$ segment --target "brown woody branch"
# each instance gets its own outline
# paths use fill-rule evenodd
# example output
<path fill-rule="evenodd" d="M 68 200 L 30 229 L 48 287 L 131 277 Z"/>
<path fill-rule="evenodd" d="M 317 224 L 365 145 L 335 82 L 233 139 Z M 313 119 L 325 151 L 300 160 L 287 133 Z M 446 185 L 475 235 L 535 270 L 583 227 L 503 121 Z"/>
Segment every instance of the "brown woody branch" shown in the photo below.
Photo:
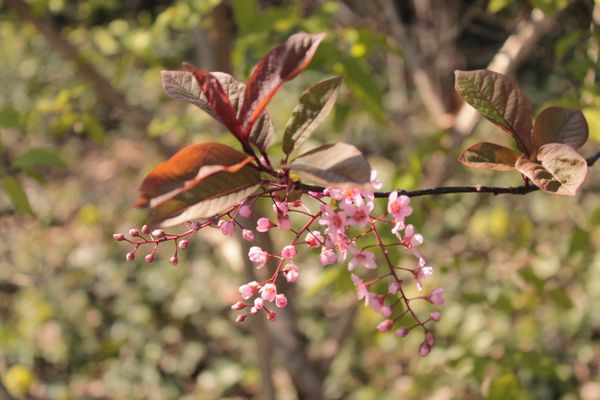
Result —
<path fill-rule="evenodd" d="M 396 192 L 409 197 L 416 197 L 434 195 L 438 195 L 462 193 L 487 193 L 497 195 L 502 194 L 523 195 L 540 190 L 537 186 L 529 184 L 520 186 L 508 187 L 482 186 L 483 185 L 469 186 L 449 186 L 412 190 L 397 189 Z M 298 182 L 295 188 L 308 191 L 321 192 L 326 188 L 316 185 L 311 185 Z M 600 150 L 586 159 L 587 164 L 590 168 L 600 157 Z M 375 192 L 374 196 L 378 198 L 388 197 L 391 192 Z"/>

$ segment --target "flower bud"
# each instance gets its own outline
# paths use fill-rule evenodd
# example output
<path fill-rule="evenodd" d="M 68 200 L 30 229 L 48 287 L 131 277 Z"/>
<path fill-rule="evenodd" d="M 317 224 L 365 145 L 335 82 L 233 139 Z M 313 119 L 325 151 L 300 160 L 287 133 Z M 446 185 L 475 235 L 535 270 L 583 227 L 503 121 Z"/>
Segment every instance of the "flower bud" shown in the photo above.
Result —
<path fill-rule="evenodd" d="M 286 245 L 282 250 L 282 258 L 288 260 L 293 259 L 296 255 L 296 250 L 294 246 L 292 245 Z"/>
<path fill-rule="evenodd" d="M 237 316 L 235 321 L 236 323 L 240 323 L 244 322 L 244 321 L 247 317 L 248 314 L 242 314 Z"/>
<path fill-rule="evenodd" d="M 287 297 L 283 294 L 278 294 L 275 298 L 275 303 L 278 308 L 284 308 L 287 306 L 288 302 L 288 301 Z"/>
<path fill-rule="evenodd" d="M 431 320 L 436 322 L 440 320 L 441 316 L 440 312 L 432 312 L 430 315 Z"/>
<path fill-rule="evenodd" d="M 431 346 L 430 346 L 425 342 L 423 342 L 420 347 L 419 350 L 419 354 L 424 357 L 424 356 L 428 355 L 431 350 Z"/>
<path fill-rule="evenodd" d="M 200 223 L 196 221 L 192 221 L 190 226 L 192 230 L 196 231 L 200 230 L 201 226 L 201 224 Z"/>
<path fill-rule="evenodd" d="M 268 320 L 273 321 L 275 321 L 277 318 L 277 314 L 275 312 L 268 310 L 266 310 L 266 312 Z"/>
<path fill-rule="evenodd" d="M 129 230 L 129 235 L 132 237 L 138 237 L 139 235 L 139 230 L 134 228 Z"/>
<path fill-rule="evenodd" d="M 250 230 L 248 229 L 243 229 L 242 232 L 242 238 L 246 241 L 253 241 L 255 237 L 254 233 Z"/>
<path fill-rule="evenodd" d="M 386 332 L 390 330 L 393 325 L 394 321 L 389 319 L 387 319 L 383 321 L 377 326 L 377 329 L 381 332 Z"/>
<path fill-rule="evenodd" d="M 239 208 L 239 213 L 242 217 L 247 218 L 249 218 L 253 213 L 253 208 L 251 205 L 245 204 Z"/>
<path fill-rule="evenodd" d="M 428 332 L 425 335 L 425 342 L 429 345 L 427 346 L 433 347 L 435 340 L 435 338 L 433 334 L 434 333 Z"/>
<path fill-rule="evenodd" d="M 125 240 L 125 237 L 123 233 L 117 233 L 113 234 L 113 239 L 117 241 L 121 241 Z"/>
<path fill-rule="evenodd" d="M 175 256 L 172 256 L 169 260 L 169 262 L 173 265 L 177 265 L 178 263 L 178 257 L 174 255 Z"/>
<path fill-rule="evenodd" d="M 126 253 L 126 261 L 128 262 L 132 262 L 135 258 L 135 252 L 133 251 Z"/>
<path fill-rule="evenodd" d="M 156 229 L 152 231 L 151 234 L 154 238 L 162 238 L 165 234 L 165 232 L 161 229 Z"/>
<path fill-rule="evenodd" d="M 181 249 L 187 249 L 189 246 L 189 240 L 182 240 L 178 242 L 178 248 Z"/>
<path fill-rule="evenodd" d="M 154 258 L 154 253 L 149 253 L 151 254 L 147 254 L 144 259 L 145 259 L 146 262 L 149 263 L 153 262 Z"/>
<path fill-rule="evenodd" d="M 247 306 L 243 301 L 239 301 L 237 302 L 231 306 L 231 309 L 235 311 L 241 310 Z"/>
<path fill-rule="evenodd" d="M 395 334 L 399 337 L 406 337 L 409 332 L 410 331 L 406 328 L 400 328 L 396 330 Z"/>
<path fill-rule="evenodd" d="M 149 234 L 151 231 L 150 227 L 147 225 L 143 225 L 141 229 L 141 232 L 145 234 Z"/>

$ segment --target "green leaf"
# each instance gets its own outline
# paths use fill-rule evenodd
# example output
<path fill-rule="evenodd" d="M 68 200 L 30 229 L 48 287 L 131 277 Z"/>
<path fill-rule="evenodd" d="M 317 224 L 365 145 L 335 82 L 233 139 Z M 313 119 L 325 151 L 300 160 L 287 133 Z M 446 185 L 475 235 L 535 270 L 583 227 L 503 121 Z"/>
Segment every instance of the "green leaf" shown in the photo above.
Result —
<path fill-rule="evenodd" d="M 13 205 L 18 212 L 25 213 L 33 214 L 27 195 L 23 188 L 17 179 L 13 176 L 7 175 L 2 178 L 3 187 L 5 192 L 10 199 Z"/>
<path fill-rule="evenodd" d="M 574 307 L 573 302 L 564 288 L 557 288 L 546 292 L 546 293 L 551 300 L 557 305 L 563 309 L 570 309 Z"/>
<path fill-rule="evenodd" d="M 511 0 L 490 0 L 488 4 L 487 9 L 490 13 L 496 13 L 511 5 L 512 5 L 513 1 Z"/>
<path fill-rule="evenodd" d="M 339 89 L 344 77 L 335 77 L 320 82 L 308 89 L 300 96 L 299 103 L 294 109 L 291 117 L 286 126 L 283 141 L 283 151 L 287 154 L 291 154 L 295 148 L 301 145 L 313 132 L 318 126 L 328 115 L 332 109 L 335 103 Z"/>
<path fill-rule="evenodd" d="M 489 400 L 503 400 L 507 399 L 520 400 L 524 400 L 528 398 L 523 391 L 520 383 L 518 379 L 515 375 L 506 372 L 505 374 L 498 376 L 491 382 L 488 396 L 484 399 Z"/>
<path fill-rule="evenodd" d="M 569 4 L 569 0 L 532 0 L 532 4 L 537 8 L 541 9 L 546 15 L 551 15 L 563 9 Z"/>
<path fill-rule="evenodd" d="M 586 160 L 573 149 L 567 145 L 555 143 L 552 143 L 541 146 L 537 155 L 537 161 L 533 161 L 523 155 L 517 160 L 516 166 L 517 170 L 524 174 L 537 186 L 543 191 L 563 195 L 575 195 L 577 190 L 584 180 L 587 172 L 587 165 Z"/>
<path fill-rule="evenodd" d="M 256 12 L 258 8 L 257 0 L 233 0 L 231 4 L 233 9 L 233 14 L 235 21 L 241 32 L 245 33 L 249 31 L 256 16 Z"/>
<path fill-rule="evenodd" d="M 56 151 L 42 148 L 32 149 L 14 158 L 11 165 L 16 168 L 23 168 L 23 169 L 42 166 L 55 167 L 66 167 L 66 164 Z"/>
<path fill-rule="evenodd" d="M 557 107 L 550 107 L 545 109 L 537 116 L 533 130 L 533 138 L 535 147 L 539 147 L 544 144 L 551 143 L 563 143 L 575 149 L 579 148 L 587 141 L 589 133 L 588 125 L 584 116 L 580 110 Z"/>
<path fill-rule="evenodd" d="M 0 126 L 8 128 L 20 129 L 19 130 L 23 129 L 23 119 L 18 111 L 14 108 L 10 106 L 6 106 L 0 110 Z"/>
<path fill-rule="evenodd" d="M 207 113 L 216 120 L 223 124 L 223 122 L 209 104 L 192 73 L 187 71 L 161 71 L 161 76 L 163 89 L 170 97 L 190 103 L 198 107 Z M 212 72 L 211 74 L 217 79 L 227 96 L 237 115 L 239 115 L 245 90 L 245 85 L 228 74 L 220 72 Z M 271 146 L 274 141 L 274 130 L 272 121 L 268 113 L 263 112 L 250 133 L 250 137 L 253 143 L 257 145 L 261 150 L 265 151 Z"/>
<path fill-rule="evenodd" d="M 532 154 L 533 148 L 531 136 L 532 122 L 532 106 L 520 87 L 512 80 L 496 72 L 485 70 L 478 70 L 474 71 L 455 71 L 456 80 L 455 85 L 456 90 L 465 101 L 479 111 L 490 121 L 513 136 L 520 150 L 528 154 Z"/>
<path fill-rule="evenodd" d="M 289 166 L 291 170 L 299 172 L 301 176 L 304 176 L 311 180 L 327 185 L 341 186 L 367 184 L 370 180 L 371 167 L 360 151 L 355 147 L 351 145 L 343 143 L 335 143 L 322 146 L 312 150 L 296 158 Z"/>
<path fill-rule="evenodd" d="M 379 123 L 385 123 L 385 114 L 382 100 L 383 96 L 377 80 L 375 80 L 372 73 L 363 65 L 362 61 L 352 57 L 341 56 L 340 61 L 343 65 L 346 83 L 350 88 L 352 92 L 364 105 L 367 109 Z"/>
<path fill-rule="evenodd" d="M 484 142 L 475 144 L 464 150 L 458 160 L 460 163 L 473 168 L 484 169 L 488 169 L 500 171 L 507 171 L 515 169 L 515 164 L 518 158 L 518 154 L 509 148 L 492 143 Z"/>

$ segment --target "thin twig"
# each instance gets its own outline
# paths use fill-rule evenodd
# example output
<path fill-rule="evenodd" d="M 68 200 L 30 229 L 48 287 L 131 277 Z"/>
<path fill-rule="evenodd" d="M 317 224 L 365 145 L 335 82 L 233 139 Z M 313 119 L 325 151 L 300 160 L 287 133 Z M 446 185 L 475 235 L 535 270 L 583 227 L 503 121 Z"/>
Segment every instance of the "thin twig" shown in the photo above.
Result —
<path fill-rule="evenodd" d="M 409 197 L 416 197 L 432 195 L 438 195 L 462 193 L 488 193 L 496 195 L 502 194 L 523 195 L 539 190 L 539 187 L 531 185 L 526 185 L 510 187 L 502 187 L 475 185 L 476 186 L 449 186 L 412 190 L 397 189 L 396 192 Z M 295 184 L 297 189 L 316 192 L 321 192 L 326 188 L 316 185 L 310 185 L 299 182 Z M 586 159 L 587 164 L 590 168 L 600 157 L 600 151 Z M 378 198 L 388 197 L 391 192 L 374 192 L 374 196 Z"/>

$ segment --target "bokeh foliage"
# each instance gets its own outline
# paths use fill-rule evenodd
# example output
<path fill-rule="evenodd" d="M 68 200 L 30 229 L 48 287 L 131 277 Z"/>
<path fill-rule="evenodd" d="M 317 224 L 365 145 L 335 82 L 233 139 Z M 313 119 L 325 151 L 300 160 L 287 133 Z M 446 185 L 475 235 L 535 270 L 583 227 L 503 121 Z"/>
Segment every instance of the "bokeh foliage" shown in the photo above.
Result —
<path fill-rule="evenodd" d="M 237 286 L 244 282 L 240 243 L 211 231 L 197 238 L 177 268 L 168 265 L 166 256 L 152 265 L 124 263 L 124 250 L 111 240 L 111 233 L 142 224 L 147 215 L 131 208 L 140 179 L 151 167 L 185 145 L 210 140 L 237 145 L 212 119 L 197 109 L 166 98 L 160 87 L 160 69 L 178 69 L 183 60 L 207 69 L 228 71 L 244 79 L 260 56 L 296 31 L 329 33 L 307 72 L 283 88 L 269 108 L 281 140 L 284 126 L 301 92 L 316 80 L 342 73 L 346 79 L 332 117 L 305 147 L 338 140 L 352 143 L 368 154 L 387 187 L 418 188 L 441 172 L 429 167 L 440 157 L 456 158 L 461 150 L 453 146 L 447 131 L 434 127 L 409 82 L 400 98 L 393 83 L 405 53 L 387 34 L 384 17 L 356 1 L 267 1 L 249 0 L 103 1 L 37 0 L 26 3 L 34 17 L 52 23 L 77 49 L 81 58 L 103 74 L 141 118 L 134 118 L 100 99 L 91 82 L 82 77 L 74 63 L 59 55 L 35 27 L 0 5 L 0 179 L 0 377 L 15 396 L 38 398 L 125 398 L 140 399 L 245 398 L 260 395 L 261 381 L 254 341 L 248 325 L 236 326 L 227 306 L 237 299 Z M 326 397 L 351 399 L 450 398 L 594 399 L 600 397 L 600 182 L 595 165 L 577 197 L 567 198 L 536 193 L 522 197 L 459 195 L 414 200 L 415 215 L 411 219 L 426 238 L 423 250 L 437 270 L 430 287 L 445 287 L 447 300 L 436 332 L 437 345 L 427 358 L 418 357 L 418 335 L 401 339 L 374 331 L 376 316 L 360 306 L 353 329 L 325 381 Z M 516 76 L 538 112 L 549 104 L 582 108 L 590 124 L 591 142 L 580 150 L 585 155 L 597 150 L 600 139 L 600 93 L 593 72 L 597 72 L 598 32 L 590 33 L 592 1 L 531 1 L 549 15 L 562 8 L 561 20 L 528 57 Z M 349 275 L 338 266 L 322 268 L 314 255 L 305 255 L 297 298 L 299 325 L 310 340 L 309 353 L 316 354 L 334 324 L 334 317 L 354 300 Z M 483 68 L 504 39 L 515 29 L 512 21 L 530 10 L 523 2 L 494 0 L 480 5 L 476 15 L 456 38 L 455 55 L 446 70 Z M 519 185 L 519 175 L 467 170 L 455 163 L 447 183 Z M 295 398 L 294 389 L 277 359 L 274 379 L 280 399 Z M 488 139 L 495 130 L 484 121 L 466 144 Z M 402 7 L 403 19 L 411 22 L 411 7 Z M 459 101 L 449 88 L 446 94 L 448 104 Z"/>

